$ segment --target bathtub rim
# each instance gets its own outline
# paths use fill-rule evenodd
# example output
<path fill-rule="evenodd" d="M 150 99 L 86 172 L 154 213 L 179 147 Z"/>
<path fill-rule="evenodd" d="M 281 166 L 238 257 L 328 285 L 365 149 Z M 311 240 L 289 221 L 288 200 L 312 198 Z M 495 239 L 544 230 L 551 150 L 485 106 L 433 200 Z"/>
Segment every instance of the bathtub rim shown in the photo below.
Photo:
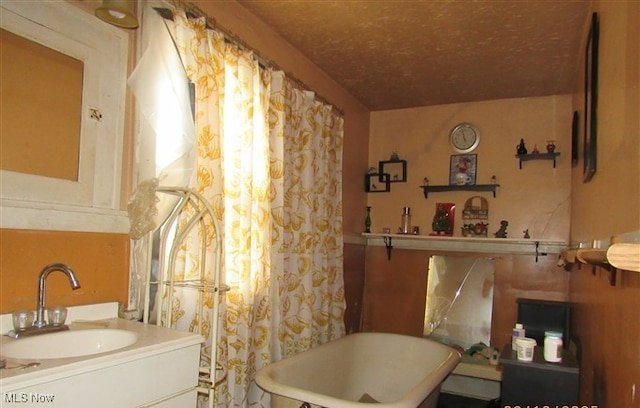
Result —
<path fill-rule="evenodd" d="M 453 348 L 428 338 L 391 333 L 371 332 L 360 332 L 346 335 L 340 338 L 270 364 L 259 370 L 256 374 L 255 380 L 257 385 L 266 392 L 287 398 L 325 407 L 356 408 L 371 407 L 371 403 L 345 400 L 284 384 L 273 378 L 276 371 L 295 363 L 295 357 L 304 353 L 318 353 L 335 342 L 348 341 L 353 341 L 356 336 L 371 336 L 391 338 L 403 337 L 409 341 L 428 342 L 433 346 L 448 353 L 446 358 L 435 367 L 431 375 L 426 377 L 419 382 L 402 397 L 393 401 L 376 403 L 375 408 L 414 408 L 420 405 L 434 390 L 438 388 L 447 376 L 454 370 L 461 358 L 460 353 Z"/>

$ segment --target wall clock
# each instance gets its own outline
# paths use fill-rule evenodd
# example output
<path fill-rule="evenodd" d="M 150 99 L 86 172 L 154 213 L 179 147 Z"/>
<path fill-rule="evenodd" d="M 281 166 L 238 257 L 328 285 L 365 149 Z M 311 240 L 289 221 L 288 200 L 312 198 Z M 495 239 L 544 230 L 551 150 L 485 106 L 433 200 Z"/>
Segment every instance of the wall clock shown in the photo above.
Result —
<path fill-rule="evenodd" d="M 468 153 L 476 149 L 479 144 L 480 138 L 480 133 L 477 127 L 469 123 L 460 123 L 454 127 L 450 134 L 450 143 L 454 150 L 460 153 Z"/>

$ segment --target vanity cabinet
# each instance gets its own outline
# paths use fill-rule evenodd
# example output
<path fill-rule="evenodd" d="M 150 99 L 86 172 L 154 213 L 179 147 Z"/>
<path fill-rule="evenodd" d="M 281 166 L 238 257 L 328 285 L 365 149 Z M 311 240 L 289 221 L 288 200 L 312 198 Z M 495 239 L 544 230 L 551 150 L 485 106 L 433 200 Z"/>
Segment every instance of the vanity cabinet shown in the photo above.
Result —
<path fill-rule="evenodd" d="M 3 403 L 9 405 L 15 403 L 23 407 L 79 408 L 148 407 L 179 408 L 196 406 L 201 344 L 203 336 L 116 318 L 99 321 L 108 328 L 132 331 L 138 335 L 137 342 L 122 349 L 93 355 L 65 358 L 41 359 L 38 367 L 22 370 L 0 370 L 0 385 L 3 395 Z M 19 340 L 3 338 L 2 342 Z"/>
<path fill-rule="evenodd" d="M 571 406 L 578 405 L 579 395 L 579 366 L 573 353 L 566 349 L 562 349 L 562 363 L 550 363 L 545 361 L 543 355 L 543 347 L 535 346 L 533 361 L 529 362 L 517 360 L 516 352 L 512 350 L 511 344 L 507 344 L 503 349 L 499 361 L 503 368 L 501 401 L 503 407 L 528 406 Z"/>
<path fill-rule="evenodd" d="M 69 372 L 56 380 L 37 384 L 29 385 L 10 391 L 2 390 L 6 394 L 12 395 L 15 400 L 26 400 L 20 407 L 43 406 L 43 401 L 47 401 L 47 407 L 73 408 L 78 407 L 106 408 L 121 407 L 175 407 L 196 406 L 196 389 L 200 350 L 200 344 L 172 351 L 146 358 L 133 360 L 87 372 Z"/>

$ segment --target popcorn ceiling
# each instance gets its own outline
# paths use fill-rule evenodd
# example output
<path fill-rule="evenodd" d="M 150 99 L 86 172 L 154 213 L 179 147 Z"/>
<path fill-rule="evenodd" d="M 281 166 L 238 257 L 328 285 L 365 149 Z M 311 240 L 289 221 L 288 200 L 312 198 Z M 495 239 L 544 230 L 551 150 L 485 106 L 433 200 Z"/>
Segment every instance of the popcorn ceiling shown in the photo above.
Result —
<path fill-rule="evenodd" d="M 486 0 L 413 1 L 397 0 L 336 0 L 332 1 L 306 0 L 237 0 L 241 5 L 266 23 L 371 110 L 379 110 L 518 97 L 541 96 L 572 93 L 579 82 L 577 69 L 589 18 L 589 0 L 526 1 Z"/>

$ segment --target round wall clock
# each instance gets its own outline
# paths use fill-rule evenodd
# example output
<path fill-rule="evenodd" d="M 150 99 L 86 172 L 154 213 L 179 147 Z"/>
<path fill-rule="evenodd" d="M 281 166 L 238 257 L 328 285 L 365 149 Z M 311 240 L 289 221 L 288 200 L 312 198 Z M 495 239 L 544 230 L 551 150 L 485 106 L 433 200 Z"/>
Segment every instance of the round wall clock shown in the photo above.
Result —
<path fill-rule="evenodd" d="M 460 123 L 454 127 L 450 134 L 450 143 L 454 150 L 460 153 L 468 153 L 474 150 L 479 145 L 480 137 L 480 133 L 477 127 L 469 123 Z"/>

